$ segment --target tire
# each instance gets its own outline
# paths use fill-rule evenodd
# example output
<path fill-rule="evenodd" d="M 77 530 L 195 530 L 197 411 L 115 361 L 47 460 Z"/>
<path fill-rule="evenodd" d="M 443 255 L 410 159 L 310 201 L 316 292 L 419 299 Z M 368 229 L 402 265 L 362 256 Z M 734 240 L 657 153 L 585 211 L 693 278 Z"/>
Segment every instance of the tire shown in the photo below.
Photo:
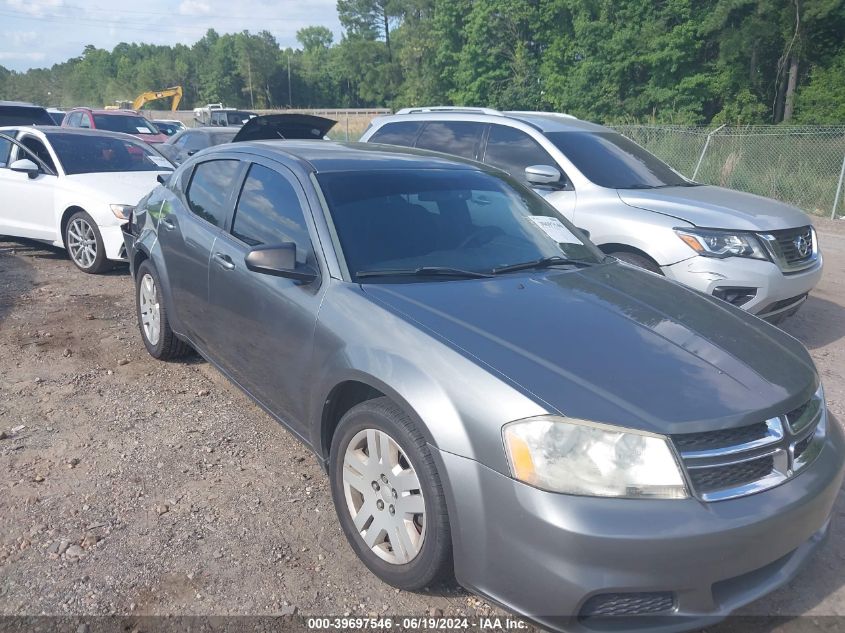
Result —
<path fill-rule="evenodd" d="M 187 343 L 183 342 L 175 335 L 170 327 L 166 309 L 161 292 L 161 282 L 155 266 L 147 259 L 138 268 L 136 276 L 136 310 L 139 328 L 143 342 L 150 355 L 159 360 L 170 360 L 184 356 L 190 349 Z"/>
<path fill-rule="evenodd" d="M 451 579 L 453 574 L 451 534 L 446 502 L 439 476 L 425 440 L 408 416 L 388 398 L 383 397 L 364 402 L 350 409 L 342 418 L 333 437 L 330 458 L 330 481 L 335 508 L 346 538 L 362 562 L 380 579 L 397 588 L 414 591 Z M 392 445 L 386 467 L 379 452 L 379 463 L 369 468 L 369 446 L 383 447 L 384 437 L 395 442 L 395 453 Z M 356 507 L 361 518 L 358 528 L 353 514 Z M 360 451 L 366 447 L 367 455 Z"/>
<path fill-rule="evenodd" d="M 662 270 L 660 268 L 653 260 L 643 255 L 626 251 L 614 252 L 609 254 L 621 261 L 657 274 L 663 276 Z"/>
<path fill-rule="evenodd" d="M 105 272 L 111 269 L 113 265 L 106 257 L 104 244 L 99 230 L 93 219 L 85 211 L 78 211 L 69 218 L 65 227 L 64 242 L 71 261 L 83 272 L 90 274 L 97 274 Z"/>

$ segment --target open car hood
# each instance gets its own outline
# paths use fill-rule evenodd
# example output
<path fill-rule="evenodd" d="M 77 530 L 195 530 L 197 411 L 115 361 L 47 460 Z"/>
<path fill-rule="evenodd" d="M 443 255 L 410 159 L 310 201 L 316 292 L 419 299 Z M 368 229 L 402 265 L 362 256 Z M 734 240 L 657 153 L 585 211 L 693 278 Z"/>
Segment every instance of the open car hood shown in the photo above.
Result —
<path fill-rule="evenodd" d="M 335 125 L 336 121 L 326 118 L 312 115 L 300 114 L 274 114 L 255 117 L 247 121 L 232 140 L 232 142 L 279 139 L 316 140 L 322 139 L 331 128 Z"/>

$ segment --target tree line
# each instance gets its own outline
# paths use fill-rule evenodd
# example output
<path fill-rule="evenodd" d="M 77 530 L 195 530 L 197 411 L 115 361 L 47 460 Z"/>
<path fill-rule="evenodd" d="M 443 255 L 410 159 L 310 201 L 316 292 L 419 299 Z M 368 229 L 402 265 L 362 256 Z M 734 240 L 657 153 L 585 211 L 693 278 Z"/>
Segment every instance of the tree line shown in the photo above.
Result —
<path fill-rule="evenodd" d="M 339 42 L 325 26 L 309 26 L 297 32 L 298 47 L 281 48 L 271 32 L 220 34 L 211 29 L 196 44 L 167 46 L 122 43 L 109 51 L 86 45 L 81 55 L 51 67 L 14 73 L 0 66 L 0 96 L 50 105 L 89 105 L 98 107 L 151 90 L 179 84 L 184 88 L 183 108 L 217 102 L 244 108 L 331 108 L 398 107 L 435 104 L 480 105 L 503 109 L 552 110 L 603 122 L 648 121 L 687 124 L 716 123 L 845 123 L 845 0 L 338 0 L 337 8 L 343 32 Z"/>

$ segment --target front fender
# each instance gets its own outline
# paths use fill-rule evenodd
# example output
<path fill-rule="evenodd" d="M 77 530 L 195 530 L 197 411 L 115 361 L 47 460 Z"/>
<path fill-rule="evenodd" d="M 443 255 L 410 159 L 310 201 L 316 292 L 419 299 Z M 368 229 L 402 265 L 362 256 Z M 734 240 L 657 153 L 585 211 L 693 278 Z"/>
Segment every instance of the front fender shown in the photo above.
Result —
<path fill-rule="evenodd" d="M 482 462 L 489 467 L 504 473 L 509 471 L 502 443 L 501 430 L 503 425 L 514 420 L 553 412 L 531 397 L 529 393 L 502 374 L 480 363 L 434 332 L 374 300 L 354 284 L 333 282 L 319 311 L 310 375 L 315 377 L 309 400 L 309 436 L 316 451 L 320 452 L 323 445 L 323 415 L 329 396 L 337 385 L 352 380 L 366 384 L 391 398 L 408 413 L 430 444 L 441 450 Z"/>

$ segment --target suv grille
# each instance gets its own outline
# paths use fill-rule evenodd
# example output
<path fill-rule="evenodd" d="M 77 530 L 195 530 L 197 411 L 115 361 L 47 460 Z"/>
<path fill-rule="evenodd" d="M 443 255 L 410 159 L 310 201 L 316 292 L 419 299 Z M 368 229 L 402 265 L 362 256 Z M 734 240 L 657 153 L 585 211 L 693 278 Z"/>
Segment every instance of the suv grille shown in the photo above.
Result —
<path fill-rule="evenodd" d="M 780 247 L 784 258 L 787 264 L 792 265 L 806 261 L 813 256 L 813 243 L 811 227 L 807 226 L 796 229 L 791 229 L 780 231 L 776 231 L 772 233 Z"/>
<path fill-rule="evenodd" d="M 825 432 L 824 420 L 825 412 L 821 396 L 817 393 L 810 400 L 784 415 L 743 427 L 698 433 L 672 435 L 673 443 L 680 454 L 690 484 L 695 494 L 704 501 L 718 501 L 752 494 L 780 484 L 811 463 L 819 451 Z"/>
<path fill-rule="evenodd" d="M 600 594 L 589 599 L 582 608 L 580 614 L 580 618 L 647 615 L 671 611 L 674 607 L 674 598 L 671 592 L 652 592 L 650 593 L 616 593 Z"/>
<path fill-rule="evenodd" d="M 796 271 L 812 266 L 818 258 L 818 251 L 814 232 L 811 226 L 780 230 L 759 234 L 773 260 L 784 272 Z"/>

